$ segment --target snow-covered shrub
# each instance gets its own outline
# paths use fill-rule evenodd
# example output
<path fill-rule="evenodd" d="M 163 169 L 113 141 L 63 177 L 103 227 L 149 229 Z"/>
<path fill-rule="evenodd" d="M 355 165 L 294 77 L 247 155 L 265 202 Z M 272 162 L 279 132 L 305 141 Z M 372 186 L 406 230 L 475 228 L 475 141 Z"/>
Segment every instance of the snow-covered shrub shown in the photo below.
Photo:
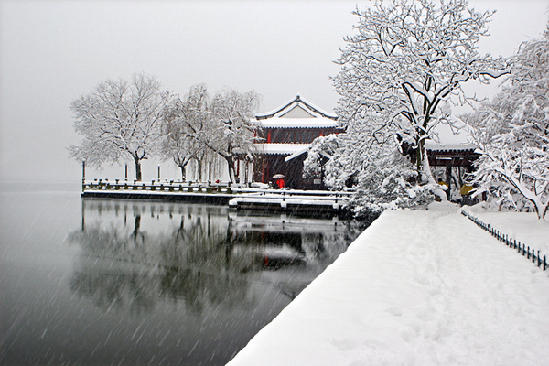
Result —
<path fill-rule="evenodd" d="M 416 169 L 406 158 L 395 152 L 377 160 L 375 164 L 368 165 L 366 169 L 358 174 L 359 182 L 357 192 L 352 201 L 357 216 L 369 216 L 377 214 L 386 209 L 413 208 L 424 208 L 435 199 L 435 191 L 439 189 L 438 185 L 429 184 L 421 186 L 417 183 L 418 177 Z"/>
<path fill-rule="evenodd" d="M 338 135 L 329 135 L 325 136 L 318 136 L 313 142 L 308 152 L 306 160 L 304 162 L 304 168 L 303 173 L 304 177 L 319 177 L 322 175 L 323 165 L 326 161 L 328 159 L 334 155 L 340 144 L 340 140 Z"/>

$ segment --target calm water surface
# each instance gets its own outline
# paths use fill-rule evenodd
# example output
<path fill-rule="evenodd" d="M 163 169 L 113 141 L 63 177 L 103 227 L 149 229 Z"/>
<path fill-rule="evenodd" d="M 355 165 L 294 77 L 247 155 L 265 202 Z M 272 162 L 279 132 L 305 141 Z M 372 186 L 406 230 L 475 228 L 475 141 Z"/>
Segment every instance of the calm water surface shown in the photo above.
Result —
<path fill-rule="evenodd" d="M 231 211 L 221 206 L 129 200 L 82 200 L 79 195 L 79 185 L 30 185 L 5 183 L 0 188 L 1 225 L 0 238 L 0 365 L 171 365 L 178 364 L 201 365 L 222 365 L 229 361 L 258 331 L 268 323 L 306 286 L 344 251 L 364 228 L 355 223 L 332 220 L 303 219 L 282 215 L 251 216 Z"/>

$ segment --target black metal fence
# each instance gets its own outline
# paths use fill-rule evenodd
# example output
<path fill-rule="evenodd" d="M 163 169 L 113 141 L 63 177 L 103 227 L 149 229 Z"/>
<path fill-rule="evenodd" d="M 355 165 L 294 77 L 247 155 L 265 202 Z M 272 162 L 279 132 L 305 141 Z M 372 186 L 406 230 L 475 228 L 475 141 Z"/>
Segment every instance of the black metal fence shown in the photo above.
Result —
<path fill-rule="evenodd" d="M 479 227 L 488 232 L 498 240 L 504 242 L 508 246 L 529 259 L 535 264 L 539 267 L 543 266 L 544 272 L 548 266 L 546 255 L 543 255 L 543 260 L 539 250 L 537 251 L 524 243 L 518 242 L 515 240 L 510 240 L 508 234 L 505 234 L 495 229 L 489 224 L 483 222 L 477 218 L 473 216 L 464 210 L 461 210 L 462 215 L 466 216 L 470 220 L 476 223 Z"/>

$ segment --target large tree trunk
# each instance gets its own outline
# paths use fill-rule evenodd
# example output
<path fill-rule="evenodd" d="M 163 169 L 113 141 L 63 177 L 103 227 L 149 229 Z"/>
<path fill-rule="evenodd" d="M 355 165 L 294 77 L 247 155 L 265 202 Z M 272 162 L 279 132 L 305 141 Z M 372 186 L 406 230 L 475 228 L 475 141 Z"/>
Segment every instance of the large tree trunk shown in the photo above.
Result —
<path fill-rule="evenodd" d="M 428 160 L 427 151 L 425 147 L 425 140 L 423 139 L 418 143 L 418 147 L 416 150 L 416 167 L 418 175 L 418 184 L 422 185 L 430 183 L 434 185 L 435 181 L 430 168 Z"/>
<path fill-rule="evenodd" d="M 182 181 L 185 181 L 186 179 L 186 173 L 185 169 L 186 167 L 187 166 L 183 165 L 178 166 L 180 167 L 181 173 Z"/>
<path fill-rule="evenodd" d="M 428 177 L 425 173 L 425 165 L 427 157 L 426 158 L 425 144 L 425 140 L 421 139 L 418 144 L 416 151 L 416 167 L 418 175 L 418 183 L 421 185 L 428 183 Z"/>
<path fill-rule="evenodd" d="M 134 156 L 135 169 L 136 181 L 141 181 L 142 179 L 141 163 L 139 158 L 135 157 Z"/>

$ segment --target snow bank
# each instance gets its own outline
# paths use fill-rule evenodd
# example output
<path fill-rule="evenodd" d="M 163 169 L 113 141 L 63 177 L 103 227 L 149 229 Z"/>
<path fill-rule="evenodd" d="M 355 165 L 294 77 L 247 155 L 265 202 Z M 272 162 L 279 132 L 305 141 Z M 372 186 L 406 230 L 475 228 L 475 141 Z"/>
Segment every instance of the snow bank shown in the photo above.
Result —
<path fill-rule="evenodd" d="M 479 228 L 452 208 L 439 206 L 430 211 L 387 211 L 366 230 L 334 264 L 329 267 L 265 328 L 257 334 L 228 365 L 522 365 L 539 365 L 545 363 L 548 357 L 545 345 L 549 344 L 549 272 L 542 271 Z"/>

